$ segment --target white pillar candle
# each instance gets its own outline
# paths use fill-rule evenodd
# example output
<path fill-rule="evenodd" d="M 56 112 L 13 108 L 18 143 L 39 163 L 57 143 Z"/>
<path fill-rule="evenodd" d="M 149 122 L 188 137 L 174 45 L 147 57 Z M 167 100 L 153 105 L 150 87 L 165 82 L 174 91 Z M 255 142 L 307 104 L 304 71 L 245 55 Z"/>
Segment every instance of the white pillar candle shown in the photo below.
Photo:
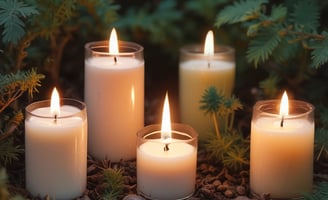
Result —
<path fill-rule="evenodd" d="M 43 197 L 48 194 L 52 198 L 60 200 L 72 199 L 81 196 L 86 188 L 87 174 L 86 170 L 87 164 L 87 126 L 86 107 L 84 103 L 70 99 L 62 99 L 63 104 L 55 117 L 51 112 L 49 100 L 45 101 L 41 101 L 33 103 L 26 107 L 25 131 L 26 175 L 26 188 L 35 196 L 39 195 Z"/>
<path fill-rule="evenodd" d="M 221 46 L 211 47 L 210 44 L 214 45 L 214 41 L 207 41 L 205 45 L 209 45 L 209 47 L 205 46 L 204 53 L 202 50 L 200 45 L 192 45 L 183 47 L 180 52 L 179 81 L 180 105 L 180 114 L 181 122 L 188 124 L 194 127 L 200 135 L 205 132 L 210 131 L 213 127 L 213 123 L 210 117 L 205 115 L 203 110 L 200 109 L 200 102 L 205 90 L 210 86 L 214 86 L 226 96 L 230 96 L 233 90 L 235 73 L 234 48 L 226 46 Z"/>
<path fill-rule="evenodd" d="M 144 70 L 143 49 L 140 45 L 129 42 L 119 42 L 120 53 L 116 52 L 108 53 L 109 46 L 108 41 L 101 42 L 94 42 L 86 44 L 85 75 L 85 101 L 88 107 L 89 127 L 89 153 L 99 159 L 107 158 L 115 162 L 121 159 L 127 160 L 136 158 L 135 148 L 136 144 L 136 132 L 144 126 Z"/>
<path fill-rule="evenodd" d="M 138 132 L 137 157 L 137 189 L 138 193 L 147 198 L 152 199 L 166 200 L 177 199 L 182 199 L 190 197 L 194 192 L 195 188 L 197 155 L 197 134 L 191 126 L 180 124 L 172 124 L 172 131 L 170 122 L 166 127 L 163 127 L 163 121 L 161 130 L 161 125 L 151 125 L 144 128 Z M 166 133 L 165 130 L 169 130 Z"/>
<path fill-rule="evenodd" d="M 276 111 L 279 104 L 279 100 L 270 100 L 266 101 L 260 101 L 255 104 L 253 112 L 253 117 L 251 125 L 250 171 L 250 186 L 252 191 L 258 194 L 269 193 L 272 198 L 291 198 L 296 197 L 302 193 L 307 192 L 311 192 L 313 179 L 313 155 L 314 133 L 313 111 L 314 107 L 310 104 L 300 101 L 290 101 L 290 114 L 284 115 L 282 123 L 282 115 L 276 114 L 279 111 Z"/>

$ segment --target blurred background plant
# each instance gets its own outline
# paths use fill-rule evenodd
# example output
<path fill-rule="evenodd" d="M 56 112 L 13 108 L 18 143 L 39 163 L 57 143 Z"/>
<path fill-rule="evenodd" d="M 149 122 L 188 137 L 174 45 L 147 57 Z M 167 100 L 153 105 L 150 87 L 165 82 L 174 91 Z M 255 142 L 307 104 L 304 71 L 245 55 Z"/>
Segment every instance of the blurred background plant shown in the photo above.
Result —
<path fill-rule="evenodd" d="M 111 0 L 0 0 L 0 30 L 1 36 L 0 47 L 1 99 L 8 99 L 7 91 L 16 97 L 0 113 L 0 138 L 6 137 L 0 141 L 0 150 L 7 146 L 8 141 L 12 141 L 10 147 L 17 147 L 14 155 L 19 159 L 25 159 L 22 154 L 23 144 L 22 113 L 25 106 L 33 100 L 48 99 L 53 86 L 60 88 L 61 96 L 75 98 L 83 100 L 84 76 L 84 46 L 88 41 L 107 40 L 111 27 L 116 27 L 121 40 L 134 41 L 144 46 L 146 67 L 145 94 L 145 124 L 159 123 L 161 97 L 168 89 L 171 97 L 172 121 L 179 121 L 178 106 L 178 81 L 179 47 L 191 43 L 203 43 L 207 30 L 214 29 L 215 43 L 229 45 L 236 49 L 237 70 L 234 93 L 243 105 L 243 109 L 236 111 L 233 125 L 245 138 L 248 136 L 252 107 L 258 99 L 278 98 L 284 89 L 288 90 L 289 97 L 310 102 L 316 106 L 316 162 L 328 162 L 328 126 L 328 72 L 327 63 L 328 57 L 327 20 L 328 2 L 317 0 L 281 0 L 277 1 L 261 0 L 191 0 L 185 1 L 165 0 L 135 1 Z M 14 131 L 9 137 L 5 136 L 9 124 L 15 125 L 9 129 Z M 14 181 L 18 174 L 9 174 L 9 183 Z M 16 85 L 7 89 L 9 79 Z M 0 157 L 1 167 L 8 158 Z M 6 168 L 14 168 L 18 163 L 14 162 Z M 28 82 L 33 84 L 23 88 Z M 4 150 L 6 156 L 10 151 Z"/>

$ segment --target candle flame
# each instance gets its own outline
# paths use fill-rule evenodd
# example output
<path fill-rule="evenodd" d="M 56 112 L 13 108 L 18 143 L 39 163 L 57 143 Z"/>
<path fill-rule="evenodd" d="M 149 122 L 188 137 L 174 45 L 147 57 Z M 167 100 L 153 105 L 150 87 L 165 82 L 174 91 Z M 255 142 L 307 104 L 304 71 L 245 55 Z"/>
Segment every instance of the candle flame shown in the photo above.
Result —
<path fill-rule="evenodd" d="M 208 31 L 208 32 L 206 36 L 204 48 L 204 55 L 205 55 L 209 56 L 214 55 L 214 40 L 213 31 L 212 30 Z"/>
<path fill-rule="evenodd" d="M 281 101 L 280 106 L 280 114 L 281 116 L 285 116 L 289 114 L 289 111 L 288 98 L 286 91 L 284 91 Z"/>
<path fill-rule="evenodd" d="M 171 142 L 172 138 L 171 122 L 170 115 L 170 110 L 169 105 L 168 94 L 166 91 L 166 94 L 164 102 L 162 117 L 161 132 L 161 138 L 163 142 L 167 144 Z"/>
<path fill-rule="evenodd" d="M 55 118 L 59 116 L 60 112 L 60 108 L 59 95 L 57 90 L 55 86 L 54 88 L 51 96 L 51 99 L 50 106 L 51 116 L 55 117 Z"/>
<path fill-rule="evenodd" d="M 109 44 L 109 53 L 116 54 L 118 54 L 119 53 L 118 42 L 117 34 L 115 28 L 113 28 L 110 35 Z"/>

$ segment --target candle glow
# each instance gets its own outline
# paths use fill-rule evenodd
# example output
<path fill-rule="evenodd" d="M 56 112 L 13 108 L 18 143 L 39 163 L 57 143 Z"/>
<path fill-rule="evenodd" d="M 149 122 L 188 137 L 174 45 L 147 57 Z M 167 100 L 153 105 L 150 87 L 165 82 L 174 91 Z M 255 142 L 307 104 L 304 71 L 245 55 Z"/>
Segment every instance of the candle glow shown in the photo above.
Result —
<path fill-rule="evenodd" d="M 110 38 L 109 41 L 109 53 L 115 54 L 119 54 L 118 41 L 117 34 L 115 28 L 113 28 L 111 32 Z"/>
<path fill-rule="evenodd" d="M 284 116 L 288 115 L 289 111 L 288 98 L 286 91 L 284 91 L 281 101 L 280 106 L 280 116 Z"/>
<path fill-rule="evenodd" d="M 214 54 L 214 40 L 213 31 L 212 30 L 208 31 L 208 32 L 206 36 L 204 48 L 204 55 L 209 56 L 213 56 Z"/>
<path fill-rule="evenodd" d="M 59 98 L 60 100 L 58 92 L 56 88 L 54 88 L 51 96 L 51 100 L 50 111 L 52 116 L 56 118 L 60 115 L 60 105 Z"/>
<path fill-rule="evenodd" d="M 166 93 L 165 99 L 164 101 L 162 117 L 161 132 L 161 138 L 163 142 L 164 143 L 166 144 L 171 143 L 172 139 L 172 135 L 170 113 L 169 102 L 168 97 L 168 93 Z"/>

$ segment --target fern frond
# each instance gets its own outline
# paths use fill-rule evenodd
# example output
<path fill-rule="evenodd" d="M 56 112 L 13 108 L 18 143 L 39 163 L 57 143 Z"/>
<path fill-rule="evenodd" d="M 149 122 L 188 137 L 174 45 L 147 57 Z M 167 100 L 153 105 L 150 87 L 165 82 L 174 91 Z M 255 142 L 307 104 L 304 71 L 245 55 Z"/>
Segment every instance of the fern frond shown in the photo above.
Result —
<path fill-rule="evenodd" d="M 256 67 L 257 67 L 260 62 L 265 62 L 272 54 L 274 50 L 278 45 L 281 40 L 281 38 L 279 34 L 278 35 L 279 26 L 275 26 L 273 27 L 269 27 L 264 29 L 254 38 L 250 41 L 249 48 L 247 51 L 247 56 L 246 56 L 248 61 L 254 63 Z"/>
<path fill-rule="evenodd" d="M 307 0 L 300 0 L 299 2 L 298 0 L 294 8 L 294 11 L 291 15 L 296 28 L 300 28 L 298 29 L 303 30 L 306 32 L 311 32 L 316 31 L 319 26 L 319 20 L 320 14 L 318 5 L 316 5 L 315 1 Z"/>
<path fill-rule="evenodd" d="M 326 64 L 328 61 L 328 35 L 326 32 L 325 35 L 325 39 L 316 45 L 314 50 L 311 52 L 311 56 L 312 60 L 311 67 L 317 68 L 324 64 Z"/>
<path fill-rule="evenodd" d="M 251 19 L 255 19 L 259 17 L 261 11 L 261 7 L 263 3 L 268 3 L 268 1 L 266 0 L 239 0 L 241 1 L 236 1 L 231 5 L 224 8 L 219 14 L 216 19 L 215 26 L 218 28 L 222 26 L 224 24 L 229 24 L 246 21 Z"/>
<path fill-rule="evenodd" d="M 2 38 L 2 42 L 5 43 L 10 43 L 17 44 L 18 40 L 19 40 L 24 36 L 25 32 L 25 24 L 21 18 L 26 18 L 29 16 L 34 14 L 38 14 L 38 12 L 34 6 L 29 6 L 27 5 L 23 2 L 16 0 L 2 0 L 4 1 L 0 1 L 0 26 L 3 26 Z"/>

